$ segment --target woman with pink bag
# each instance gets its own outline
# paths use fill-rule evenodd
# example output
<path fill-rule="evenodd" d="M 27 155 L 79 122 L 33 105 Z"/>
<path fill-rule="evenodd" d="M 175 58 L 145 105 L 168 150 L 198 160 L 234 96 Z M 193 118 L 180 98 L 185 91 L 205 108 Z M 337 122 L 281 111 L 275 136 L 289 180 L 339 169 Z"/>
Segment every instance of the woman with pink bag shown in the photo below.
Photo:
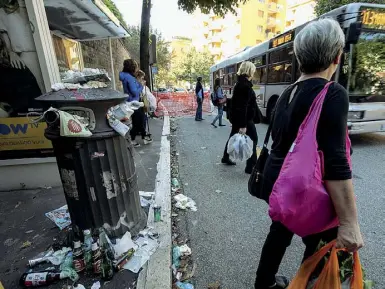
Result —
<path fill-rule="evenodd" d="M 345 44 L 345 36 L 338 23 L 331 19 L 322 19 L 310 23 L 295 36 L 294 51 L 302 74 L 298 81 L 284 91 L 277 103 L 270 129 L 273 143 L 263 171 L 261 193 L 269 204 L 269 213 L 273 221 L 262 251 L 255 283 L 255 289 L 274 289 L 287 288 L 289 281 L 284 277 L 276 276 L 281 262 L 286 250 L 295 234 L 300 235 L 306 247 L 304 260 L 314 254 L 321 240 L 329 242 L 337 238 L 337 247 L 355 251 L 363 247 L 363 241 L 358 223 L 357 212 L 352 181 L 352 175 L 350 163 L 350 141 L 347 135 L 347 119 L 349 103 L 347 91 L 337 83 L 330 82 L 338 67 Z"/>

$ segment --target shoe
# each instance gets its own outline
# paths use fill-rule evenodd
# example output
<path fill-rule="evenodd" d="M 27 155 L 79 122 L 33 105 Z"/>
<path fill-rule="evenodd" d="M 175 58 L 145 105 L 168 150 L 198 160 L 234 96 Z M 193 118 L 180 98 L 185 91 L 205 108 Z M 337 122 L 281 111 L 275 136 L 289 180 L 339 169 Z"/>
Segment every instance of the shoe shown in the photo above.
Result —
<path fill-rule="evenodd" d="M 203 121 L 200 119 L 195 119 L 195 121 Z"/>
<path fill-rule="evenodd" d="M 219 124 L 219 127 L 225 127 L 227 125 L 221 124 Z"/>
<path fill-rule="evenodd" d="M 132 144 L 134 148 L 140 147 L 140 144 L 138 142 L 134 141 L 132 141 Z"/>
<path fill-rule="evenodd" d="M 217 126 L 213 123 L 210 124 L 215 128 L 217 128 Z"/>
<path fill-rule="evenodd" d="M 290 282 L 289 281 L 286 277 L 282 276 L 276 276 L 276 283 L 270 286 L 266 286 L 262 287 L 257 285 L 259 284 L 255 283 L 255 289 L 284 289 L 288 287 Z"/>
<path fill-rule="evenodd" d="M 237 164 L 229 159 L 222 158 L 221 162 L 223 163 L 221 164 L 225 164 L 230 166 L 234 166 Z"/>
<path fill-rule="evenodd" d="M 143 142 L 145 145 L 149 144 L 153 142 L 152 138 L 149 136 L 147 136 L 143 138 Z"/>

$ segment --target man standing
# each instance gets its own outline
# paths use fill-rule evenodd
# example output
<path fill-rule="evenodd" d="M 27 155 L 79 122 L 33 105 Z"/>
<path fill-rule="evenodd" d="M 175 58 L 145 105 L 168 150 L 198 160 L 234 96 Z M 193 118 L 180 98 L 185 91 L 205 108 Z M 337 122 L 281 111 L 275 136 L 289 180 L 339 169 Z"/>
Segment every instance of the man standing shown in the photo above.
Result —
<path fill-rule="evenodd" d="M 202 109 L 204 97 L 203 91 L 203 87 L 201 83 L 202 79 L 202 77 L 198 77 L 197 80 L 195 91 L 195 93 L 197 100 L 197 109 L 196 114 L 195 121 L 201 121 L 203 120 L 202 115 Z"/>

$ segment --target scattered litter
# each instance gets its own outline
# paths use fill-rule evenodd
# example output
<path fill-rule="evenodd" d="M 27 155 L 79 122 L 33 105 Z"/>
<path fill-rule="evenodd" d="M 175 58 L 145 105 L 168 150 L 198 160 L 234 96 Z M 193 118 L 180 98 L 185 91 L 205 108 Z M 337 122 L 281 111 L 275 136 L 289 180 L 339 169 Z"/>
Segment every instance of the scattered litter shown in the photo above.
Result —
<path fill-rule="evenodd" d="M 207 147 L 201 147 L 202 151 L 203 150 L 207 149 Z"/>
<path fill-rule="evenodd" d="M 19 207 L 21 205 L 21 201 L 20 201 L 15 205 L 15 209 Z"/>
<path fill-rule="evenodd" d="M 179 156 L 179 153 L 176 153 L 176 156 Z"/>
<path fill-rule="evenodd" d="M 8 247 L 12 246 L 18 242 L 19 240 L 20 239 L 16 239 L 8 238 L 10 239 L 6 239 L 4 242 L 4 245 Z"/>
<path fill-rule="evenodd" d="M 81 284 L 77 284 L 78 285 L 72 288 L 76 289 L 87 289 Z"/>
<path fill-rule="evenodd" d="M 149 192 L 139 191 L 139 195 L 146 198 L 152 198 L 155 194 L 155 192 Z"/>
<path fill-rule="evenodd" d="M 177 178 L 173 178 L 172 180 L 172 184 L 173 188 L 179 188 L 180 186 L 179 182 Z"/>
<path fill-rule="evenodd" d="M 185 182 L 184 186 L 188 186 L 190 184 L 186 183 Z"/>
<path fill-rule="evenodd" d="M 172 213 L 172 215 L 170 216 L 174 217 L 178 217 L 178 214 L 176 213 Z"/>
<path fill-rule="evenodd" d="M 30 230 L 25 232 L 26 234 L 30 234 L 30 233 L 34 232 L 34 230 Z"/>
<path fill-rule="evenodd" d="M 91 154 L 91 160 L 103 157 L 105 156 L 105 153 L 103 152 L 93 152 L 95 153 Z"/>
<path fill-rule="evenodd" d="M 30 241 L 25 241 L 27 242 L 24 242 L 20 248 L 22 249 L 30 247 L 32 244 Z"/>
<path fill-rule="evenodd" d="M 183 273 L 181 272 L 177 272 L 176 277 L 177 280 L 180 281 L 182 277 Z"/>
<path fill-rule="evenodd" d="M 73 249 L 66 247 L 64 247 L 60 250 L 56 251 L 51 255 L 47 257 L 47 260 L 54 265 L 57 266 L 63 263 L 64 260 L 68 252 L 69 252 Z"/>
<path fill-rule="evenodd" d="M 174 285 L 176 285 L 178 289 L 194 289 L 194 286 L 190 283 L 183 282 L 185 283 L 180 282 L 176 282 L 176 284 Z"/>
<path fill-rule="evenodd" d="M 197 211 L 196 204 L 192 199 L 182 194 L 181 194 L 174 196 L 174 200 L 177 202 L 174 206 L 182 210 L 190 209 L 192 211 Z"/>
<path fill-rule="evenodd" d="M 194 262 L 193 266 L 192 271 L 183 278 L 182 281 L 188 280 L 194 277 L 196 269 L 197 269 L 197 264 Z"/>
<path fill-rule="evenodd" d="M 126 232 L 121 239 L 117 241 L 116 245 L 112 246 L 114 247 L 115 255 L 114 253 L 115 259 L 119 259 L 121 257 L 131 249 L 137 250 L 136 249 L 139 247 L 132 241 L 132 237 L 130 232 Z"/>
<path fill-rule="evenodd" d="M 223 191 L 219 190 L 214 191 L 219 194 L 222 193 L 222 192 Z"/>
<path fill-rule="evenodd" d="M 43 186 L 41 187 L 40 188 L 40 189 L 44 189 L 49 190 L 53 188 L 50 186 Z"/>
<path fill-rule="evenodd" d="M 139 247 L 139 248 L 134 254 L 130 260 L 125 264 L 123 268 L 131 271 L 134 273 L 138 273 L 139 271 L 143 266 L 150 258 L 152 254 L 156 251 L 159 246 L 158 240 L 154 240 L 148 237 L 139 237 L 135 242 Z"/>
<path fill-rule="evenodd" d="M 28 261 L 30 267 L 34 267 L 35 265 L 43 263 L 47 261 L 49 256 L 53 256 L 51 255 L 55 252 L 53 251 L 55 250 L 51 249 L 50 250 L 40 253 L 36 256 Z"/>
<path fill-rule="evenodd" d="M 212 283 L 208 285 L 208 289 L 220 289 L 220 284 L 217 280 L 215 283 Z"/>
<path fill-rule="evenodd" d="M 151 201 L 150 201 L 145 198 L 141 196 L 140 197 L 141 207 L 143 207 L 143 208 L 151 206 Z"/>
<path fill-rule="evenodd" d="M 174 273 L 174 275 L 176 275 L 176 271 L 180 266 L 181 257 L 186 256 L 190 256 L 192 252 L 190 247 L 189 246 L 185 244 L 185 245 L 173 247 L 172 254 L 172 265 Z"/>
<path fill-rule="evenodd" d="M 65 205 L 57 209 L 47 213 L 45 215 L 58 226 L 60 230 L 62 230 L 70 225 L 71 225 L 71 221 L 70 216 L 67 205 Z"/>
<path fill-rule="evenodd" d="M 99 281 L 96 282 L 92 285 L 91 289 L 100 289 L 101 287 L 101 285 Z"/>
<path fill-rule="evenodd" d="M 161 206 L 159 205 L 154 205 L 153 209 L 154 211 L 154 222 L 160 222 L 161 220 Z"/>

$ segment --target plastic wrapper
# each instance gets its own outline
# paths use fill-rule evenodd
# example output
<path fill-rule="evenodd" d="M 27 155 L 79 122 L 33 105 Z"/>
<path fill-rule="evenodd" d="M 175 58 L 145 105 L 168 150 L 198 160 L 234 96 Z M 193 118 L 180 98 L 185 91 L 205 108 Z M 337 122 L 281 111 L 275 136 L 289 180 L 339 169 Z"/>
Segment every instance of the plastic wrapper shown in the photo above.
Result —
<path fill-rule="evenodd" d="M 246 160 L 250 158 L 252 156 L 253 152 L 253 142 L 247 135 L 239 134 L 239 133 L 234 135 L 229 139 L 228 144 L 227 151 L 232 161 L 237 161 L 241 162 Z"/>
<path fill-rule="evenodd" d="M 152 254 L 156 251 L 159 246 L 159 245 L 158 241 L 148 237 L 139 237 L 135 242 L 139 247 L 139 248 L 134 254 L 130 260 L 124 265 L 124 269 L 130 270 L 134 273 L 138 273 L 140 270 L 144 265 L 150 258 Z"/>
<path fill-rule="evenodd" d="M 182 194 L 179 194 L 173 197 L 176 202 L 175 207 L 176 207 L 182 210 L 190 209 L 192 211 L 197 211 L 196 204 L 192 199 Z"/>
<path fill-rule="evenodd" d="M 65 205 L 57 209 L 47 213 L 45 215 L 58 226 L 60 230 L 62 230 L 70 225 L 71 225 L 71 221 L 70 216 L 67 205 Z"/>

